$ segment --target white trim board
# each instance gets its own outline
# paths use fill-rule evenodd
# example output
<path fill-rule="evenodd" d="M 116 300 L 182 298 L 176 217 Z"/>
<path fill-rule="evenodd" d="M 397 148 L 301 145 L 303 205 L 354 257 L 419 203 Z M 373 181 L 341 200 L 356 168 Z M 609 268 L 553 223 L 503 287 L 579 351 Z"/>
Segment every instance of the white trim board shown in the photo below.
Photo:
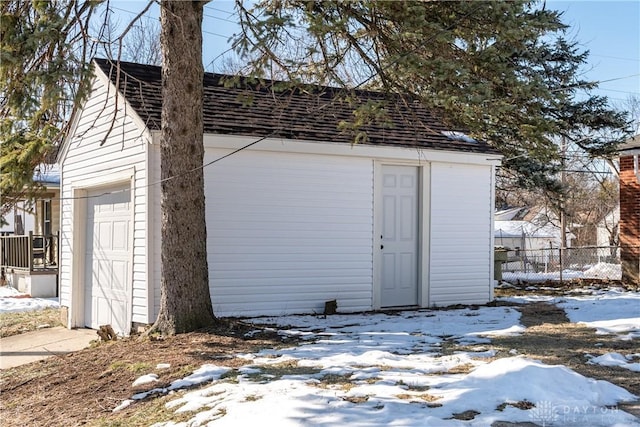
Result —
<path fill-rule="evenodd" d="M 350 145 L 342 143 L 320 142 L 297 140 L 267 138 L 248 148 L 249 150 L 331 155 L 366 157 L 378 159 L 403 160 L 417 162 L 421 164 L 428 162 L 441 162 L 486 165 L 492 165 L 500 162 L 503 156 L 495 154 L 449 151 L 415 147 L 405 147 L 377 146 L 361 144 Z M 204 148 L 216 148 L 227 149 L 231 151 L 239 149 L 261 138 L 232 135 L 224 135 L 204 134 Z"/>

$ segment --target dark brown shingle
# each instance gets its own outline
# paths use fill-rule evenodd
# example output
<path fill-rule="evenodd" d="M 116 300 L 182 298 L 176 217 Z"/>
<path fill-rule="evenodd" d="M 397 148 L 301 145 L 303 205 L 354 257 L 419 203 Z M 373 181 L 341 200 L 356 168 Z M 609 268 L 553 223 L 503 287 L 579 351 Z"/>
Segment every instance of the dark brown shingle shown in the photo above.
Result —
<path fill-rule="evenodd" d="M 223 81 L 231 76 L 204 73 L 204 133 L 297 139 L 324 142 L 354 143 L 354 133 L 339 130 L 339 123 L 353 121 L 353 111 L 357 106 L 370 101 L 383 102 L 386 113 L 385 123 L 367 125 L 359 129 L 367 133 L 367 145 L 379 145 L 430 148 L 434 149 L 483 153 L 497 153 L 494 149 L 482 142 L 471 142 L 449 138 L 444 133 L 449 130 L 416 101 L 408 103 L 398 97 L 385 96 L 381 93 L 365 91 L 354 91 L 349 93 L 350 103 L 345 100 L 345 92 L 335 88 L 316 86 L 309 86 L 304 89 L 272 90 L 271 81 L 263 85 L 250 84 L 245 80 L 235 87 L 225 87 Z M 161 67 L 124 62 L 120 62 L 120 90 L 138 114 L 151 130 L 159 130 L 161 125 Z M 117 74 L 114 62 L 102 59 L 94 59 L 96 63 L 115 84 Z"/>

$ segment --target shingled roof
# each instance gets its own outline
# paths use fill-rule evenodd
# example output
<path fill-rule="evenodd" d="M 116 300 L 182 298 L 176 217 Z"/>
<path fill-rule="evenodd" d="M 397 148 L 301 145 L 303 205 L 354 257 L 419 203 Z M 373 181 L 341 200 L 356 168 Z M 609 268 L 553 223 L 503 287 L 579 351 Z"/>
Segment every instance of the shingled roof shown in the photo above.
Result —
<path fill-rule="evenodd" d="M 640 133 L 628 139 L 623 143 L 618 146 L 618 151 L 621 156 L 631 155 L 640 153 Z"/>
<path fill-rule="evenodd" d="M 378 92 L 362 91 L 349 92 L 349 103 L 340 89 L 320 86 L 309 86 L 304 89 L 274 90 L 272 81 L 256 85 L 243 78 L 233 87 L 225 87 L 224 80 L 232 77 L 216 74 L 204 73 L 204 133 L 282 138 L 326 142 L 354 143 L 354 134 L 339 129 L 339 123 L 353 121 L 353 112 L 357 105 L 370 101 L 384 102 L 386 115 L 383 123 L 368 125 L 358 129 L 367 133 L 366 145 L 377 145 L 415 147 L 481 153 L 498 153 L 485 143 L 472 140 L 448 129 L 425 108 L 415 101 L 408 103 L 398 97 L 390 97 Z M 120 61 L 120 80 L 119 89 L 136 112 L 151 130 L 160 130 L 162 101 L 161 94 L 161 67 Z M 94 59 L 95 63 L 115 85 L 117 76 L 116 63 L 105 59 Z"/>

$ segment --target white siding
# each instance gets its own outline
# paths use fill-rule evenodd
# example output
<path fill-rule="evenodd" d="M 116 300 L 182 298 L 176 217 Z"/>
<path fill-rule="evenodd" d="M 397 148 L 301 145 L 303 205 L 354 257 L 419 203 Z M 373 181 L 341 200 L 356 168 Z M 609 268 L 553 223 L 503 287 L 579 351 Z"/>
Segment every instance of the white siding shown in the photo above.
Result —
<path fill-rule="evenodd" d="M 492 196 L 492 166 L 485 166 L 439 163 L 434 163 L 431 167 L 431 208 L 430 285 L 430 305 L 447 305 L 459 303 L 485 303 L 491 298 L 491 256 L 492 238 L 491 234 L 492 208 L 491 204 Z"/>
<path fill-rule="evenodd" d="M 92 93 L 76 120 L 74 131 L 67 141 L 61 162 L 62 182 L 60 281 L 60 297 L 61 305 L 69 307 L 72 301 L 71 290 L 74 233 L 73 206 L 73 189 L 94 187 L 107 184 L 112 180 L 115 172 L 127 169 L 135 170 L 133 182 L 133 248 L 132 252 L 133 270 L 131 289 L 132 321 L 146 323 L 154 319 L 148 319 L 147 300 L 146 259 L 146 187 L 145 152 L 148 142 L 148 133 L 141 128 L 139 121 L 132 113 L 122 96 L 117 98 L 118 111 L 115 115 L 114 87 L 108 90 L 103 79 L 95 77 Z M 85 229 L 77 231 L 85 234 Z"/>
<path fill-rule="evenodd" d="M 337 299 L 341 312 L 373 309 L 373 238 L 374 156 L 334 156 L 321 154 L 246 150 L 205 168 L 209 270 L 214 313 L 219 316 L 277 315 L 287 313 L 322 312 L 326 300 Z M 428 291 L 430 304 L 483 303 L 490 299 L 492 166 L 432 162 L 430 189 L 425 193 L 432 198 L 427 205 L 434 213 L 425 212 L 430 229 Z M 154 250 L 155 314 L 159 311 L 160 253 L 160 194 L 155 191 L 151 197 L 154 225 L 153 242 Z M 205 153 L 205 164 L 226 154 L 231 150 L 208 147 Z M 152 146 L 152 168 L 155 181 L 160 177 L 158 146 Z"/>
<path fill-rule="evenodd" d="M 209 270 L 214 311 L 219 316 L 323 312 L 325 300 L 337 299 L 339 311 L 356 311 L 372 309 L 373 165 L 372 159 L 317 155 L 245 151 L 205 168 Z M 204 163 L 226 154 L 227 150 L 207 149 Z"/>

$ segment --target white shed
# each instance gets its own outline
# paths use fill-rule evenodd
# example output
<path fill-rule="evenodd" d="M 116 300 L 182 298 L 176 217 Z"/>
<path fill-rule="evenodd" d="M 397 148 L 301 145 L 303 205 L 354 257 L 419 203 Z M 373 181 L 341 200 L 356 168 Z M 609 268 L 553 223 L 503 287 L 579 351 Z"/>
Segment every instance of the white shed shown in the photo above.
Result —
<path fill-rule="evenodd" d="M 339 123 L 352 117 L 353 104 L 336 98 L 337 89 L 318 87 L 308 91 L 274 92 L 269 85 L 225 87 L 219 75 L 205 74 L 205 183 L 209 277 L 214 313 L 220 317 L 322 312 L 326 301 L 336 299 L 339 312 L 353 312 L 395 307 L 425 307 L 464 303 L 485 303 L 493 299 L 493 215 L 495 170 L 502 156 L 484 143 L 457 137 L 418 105 L 392 103 L 385 107 L 391 124 L 368 126 L 366 143 L 351 145 L 353 136 L 338 130 Z M 154 323 L 159 309 L 160 285 L 160 177 L 159 138 L 161 103 L 160 67 L 121 62 L 118 90 L 115 69 L 107 60 L 96 60 L 92 94 L 74 120 L 59 157 L 62 175 L 60 301 L 68 310 L 68 327 L 92 327 L 110 323 L 120 334 L 128 334 L 133 325 Z M 359 102 L 383 100 L 381 93 L 357 92 Z M 211 162 L 244 147 L 248 147 L 216 163 Z"/>

